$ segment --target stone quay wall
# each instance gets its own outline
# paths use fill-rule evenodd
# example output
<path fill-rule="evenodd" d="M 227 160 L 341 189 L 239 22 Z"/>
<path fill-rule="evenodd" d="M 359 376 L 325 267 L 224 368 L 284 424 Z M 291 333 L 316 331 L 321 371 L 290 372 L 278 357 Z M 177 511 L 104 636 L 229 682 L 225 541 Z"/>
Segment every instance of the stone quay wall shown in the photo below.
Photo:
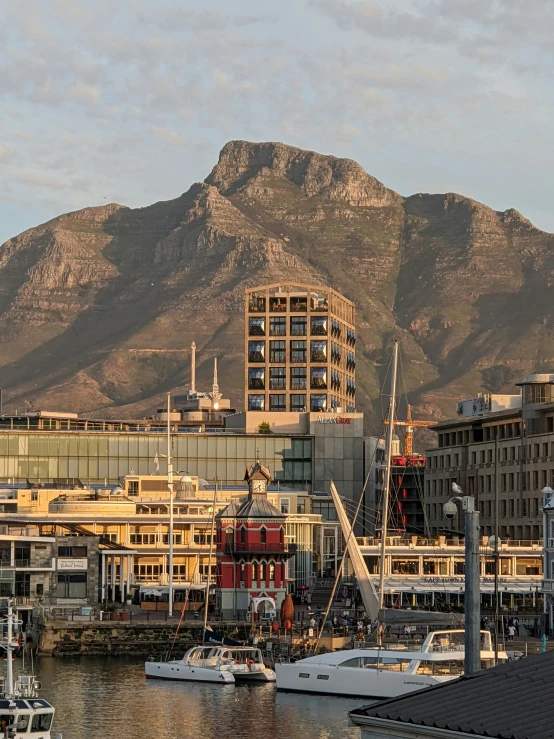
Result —
<path fill-rule="evenodd" d="M 102 621 L 80 622 L 48 621 L 40 624 L 33 636 L 33 640 L 38 646 L 38 654 L 46 656 L 74 656 L 78 655 L 163 657 L 171 646 L 175 637 L 175 624 L 167 623 L 129 623 Z M 187 649 L 202 642 L 203 624 L 191 624 L 182 625 L 176 640 L 172 653 L 173 658 L 181 658 Z M 247 638 L 249 631 L 249 624 L 227 624 L 223 626 L 217 625 L 217 633 L 228 635 L 241 640 Z"/>

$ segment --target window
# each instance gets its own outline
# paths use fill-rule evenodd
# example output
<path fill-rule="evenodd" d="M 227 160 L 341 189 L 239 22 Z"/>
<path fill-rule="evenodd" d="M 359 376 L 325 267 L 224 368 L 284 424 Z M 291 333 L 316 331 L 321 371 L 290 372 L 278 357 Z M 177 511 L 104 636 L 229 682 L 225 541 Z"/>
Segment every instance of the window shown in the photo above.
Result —
<path fill-rule="evenodd" d="M 308 673 L 299 673 L 299 678 L 309 678 L 310 676 L 310 674 Z"/>
<path fill-rule="evenodd" d="M 306 317 L 291 317 L 290 322 L 290 334 L 294 336 L 305 336 L 307 332 L 306 330 L 307 326 L 307 321 Z"/>
<path fill-rule="evenodd" d="M 542 558 L 516 558 L 516 575 L 542 575 L 543 570 L 542 567 Z"/>
<path fill-rule="evenodd" d="M 306 394 L 291 394 L 290 399 L 290 412 L 304 412 L 306 409 Z"/>
<path fill-rule="evenodd" d="M 270 582 L 274 582 L 275 578 L 275 565 L 272 563 L 270 563 L 269 566 L 269 578 Z"/>
<path fill-rule="evenodd" d="M 265 368 L 254 368 L 250 367 L 248 370 L 248 389 L 265 389 Z"/>
<path fill-rule="evenodd" d="M 87 546 L 58 546 L 58 557 L 87 558 Z M 16 559 L 17 557 L 17 551 L 16 553 Z"/>
<path fill-rule="evenodd" d="M 464 575 L 465 573 L 465 565 L 464 561 L 460 560 L 454 562 L 454 575 Z"/>
<path fill-rule="evenodd" d="M 472 453 L 471 451 L 471 464 L 473 465 L 477 464 L 477 454 L 474 450 Z"/>
<path fill-rule="evenodd" d="M 267 541 L 267 531 L 265 527 L 262 527 L 260 530 L 260 543 L 265 544 Z"/>
<path fill-rule="evenodd" d="M 286 297 L 269 297 L 269 308 L 270 312 L 286 312 L 287 305 L 287 301 Z"/>
<path fill-rule="evenodd" d="M 318 674 L 316 679 L 321 680 L 329 680 L 329 675 L 322 674 Z"/>
<path fill-rule="evenodd" d="M 415 559 L 401 559 L 403 560 L 393 558 L 391 564 L 391 574 L 400 574 L 415 575 L 419 574 L 419 560 Z"/>
<path fill-rule="evenodd" d="M 183 535 L 182 532 L 174 532 L 173 535 L 173 540 L 174 544 L 181 545 L 182 545 L 182 539 Z M 162 534 L 162 542 L 165 544 L 169 544 L 169 535 L 167 532 L 166 534 Z"/>
<path fill-rule="evenodd" d="M 327 406 L 327 395 L 316 395 L 312 394 L 310 397 L 310 407 L 312 412 L 321 412 L 326 410 Z"/>
<path fill-rule="evenodd" d="M 269 332 L 271 336 L 286 336 L 286 317 L 270 317 L 270 330 Z"/>
<path fill-rule="evenodd" d="M 249 320 L 249 335 L 254 336 L 265 336 L 265 317 L 250 317 Z"/>
<path fill-rule="evenodd" d="M 286 394 L 270 394 L 269 399 L 269 411 L 286 411 Z"/>
<path fill-rule="evenodd" d="M 286 367 L 271 367 L 270 370 L 270 390 L 286 390 Z"/>
<path fill-rule="evenodd" d="M 533 470 L 533 488 L 534 490 L 538 489 L 539 485 L 539 472 L 535 470 L 534 472 Z"/>
<path fill-rule="evenodd" d="M 290 499 L 286 498 L 281 498 L 280 503 L 280 510 L 282 514 L 289 514 L 290 512 Z"/>
<path fill-rule="evenodd" d="M 311 316 L 311 335 L 326 336 L 328 332 L 327 327 L 327 317 L 321 317 Z"/>
<path fill-rule="evenodd" d="M 448 575 L 448 559 L 436 558 L 438 559 L 428 560 L 424 559 L 423 564 L 423 575 Z"/>
<path fill-rule="evenodd" d="M 244 544 L 245 542 L 246 544 L 247 532 L 245 527 L 241 527 L 240 532 L 240 542 Z"/>
<path fill-rule="evenodd" d="M 307 369 L 304 367 L 292 367 L 290 371 L 291 373 L 290 386 L 292 390 L 301 389 L 306 389 L 307 377 Z"/>
<path fill-rule="evenodd" d="M 265 408 L 265 395 L 248 395 L 248 409 L 252 411 L 263 411 Z"/>
<path fill-rule="evenodd" d="M 212 540 L 212 534 L 211 529 L 199 529 L 195 528 L 194 531 L 193 540 L 195 545 L 210 545 Z"/>
<path fill-rule="evenodd" d="M 290 342 L 290 363 L 305 363 L 306 361 L 307 342 L 304 340 L 294 340 Z"/>
<path fill-rule="evenodd" d="M 63 574 L 58 574 L 57 593 L 57 598 L 78 598 L 83 599 L 87 597 L 87 573 L 71 574 Z"/>
<path fill-rule="evenodd" d="M 274 340 L 270 342 L 270 356 L 269 358 L 270 362 L 286 362 L 286 342 L 283 340 Z"/>
<path fill-rule="evenodd" d="M 156 545 L 158 538 L 156 533 L 131 533 L 130 536 L 130 543 L 133 545 Z"/>
<path fill-rule="evenodd" d="M 248 349 L 248 361 L 254 363 L 265 363 L 265 342 L 261 341 L 248 341 L 249 348 Z"/>
<path fill-rule="evenodd" d="M 310 342 L 311 358 L 311 362 L 327 362 L 327 341 L 321 341 L 313 340 Z"/>
<path fill-rule="evenodd" d="M 46 731 L 50 729 L 53 717 L 53 712 L 48 714 L 37 714 L 33 716 L 31 726 L 31 732 Z"/>
<path fill-rule="evenodd" d="M 310 387 L 313 389 L 327 389 L 327 372 L 326 368 L 312 367 L 311 370 L 311 376 Z"/>
<path fill-rule="evenodd" d="M 137 480 L 130 480 L 128 484 L 128 495 L 131 496 L 138 496 L 139 492 L 139 481 Z"/>

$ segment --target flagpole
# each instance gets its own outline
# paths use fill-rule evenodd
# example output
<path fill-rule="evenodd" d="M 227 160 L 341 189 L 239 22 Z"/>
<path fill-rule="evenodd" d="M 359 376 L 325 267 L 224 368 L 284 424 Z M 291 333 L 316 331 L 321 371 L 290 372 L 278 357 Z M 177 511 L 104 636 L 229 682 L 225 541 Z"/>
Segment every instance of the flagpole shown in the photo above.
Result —
<path fill-rule="evenodd" d="M 169 499 L 170 503 L 169 524 L 169 580 L 168 595 L 169 599 L 168 608 L 168 617 L 172 617 L 173 613 L 173 529 L 174 525 L 173 498 L 173 473 L 171 461 L 170 408 L 170 392 L 167 395 L 167 454 L 168 476 Z"/>

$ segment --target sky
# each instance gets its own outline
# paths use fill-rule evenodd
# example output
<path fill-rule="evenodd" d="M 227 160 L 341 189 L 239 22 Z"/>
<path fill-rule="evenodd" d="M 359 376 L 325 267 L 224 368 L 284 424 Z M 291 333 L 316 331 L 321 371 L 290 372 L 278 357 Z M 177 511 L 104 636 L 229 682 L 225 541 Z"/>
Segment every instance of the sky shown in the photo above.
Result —
<path fill-rule="evenodd" d="M 0 0 L 0 242 L 63 212 L 111 202 L 137 207 L 176 197 L 209 174 L 223 145 L 230 140 L 277 141 L 358 161 L 371 174 L 404 196 L 418 192 L 460 192 L 502 211 L 513 206 L 542 229 L 554 231 L 550 189 L 554 160 L 554 43 L 554 3 L 533 0 L 201 0 Z"/>

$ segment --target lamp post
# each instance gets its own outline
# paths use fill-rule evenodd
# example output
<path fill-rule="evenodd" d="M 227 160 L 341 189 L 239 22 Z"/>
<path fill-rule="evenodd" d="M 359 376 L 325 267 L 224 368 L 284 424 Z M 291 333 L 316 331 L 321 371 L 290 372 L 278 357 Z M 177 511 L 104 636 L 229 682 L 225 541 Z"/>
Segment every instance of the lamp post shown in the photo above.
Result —
<path fill-rule="evenodd" d="M 467 676 L 473 674 L 481 670 L 480 657 L 480 570 L 479 543 L 479 511 L 475 509 L 475 500 L 473 496 L 466 496 L 458 484 L 452 483 L 452 490 L 456 495 L 449 500 L 443 507 L 445 517 L 452 519 L 457 513 L 458 509 L 456 504 L 460 503 L 465 515 L 465 646 L 464 671 Z"/>

